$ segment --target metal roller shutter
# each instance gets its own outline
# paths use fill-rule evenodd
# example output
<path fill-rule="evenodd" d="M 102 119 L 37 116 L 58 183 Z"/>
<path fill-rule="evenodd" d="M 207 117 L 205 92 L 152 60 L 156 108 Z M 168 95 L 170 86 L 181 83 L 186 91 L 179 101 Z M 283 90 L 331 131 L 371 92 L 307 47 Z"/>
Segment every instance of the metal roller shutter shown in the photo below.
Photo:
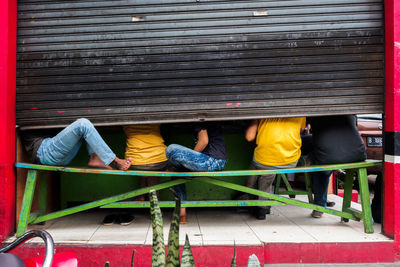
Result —
<path fill-rule="evenodd" d="M 22 0 L 18 2 L 17 124 L 24 128 L 38 128 L 63 126 L 80 117 L 88 118 L 97 125 L 118 125 L 134 123 L 154 123 L 208 120 L 225 120 L 288 116 L 383 112 L 384 74 L 383 70 L 384 50 L 383 1 L 373 0 L 270 0 L 248 1 L 188 0 L 100 0 L 64 1 Z"/>

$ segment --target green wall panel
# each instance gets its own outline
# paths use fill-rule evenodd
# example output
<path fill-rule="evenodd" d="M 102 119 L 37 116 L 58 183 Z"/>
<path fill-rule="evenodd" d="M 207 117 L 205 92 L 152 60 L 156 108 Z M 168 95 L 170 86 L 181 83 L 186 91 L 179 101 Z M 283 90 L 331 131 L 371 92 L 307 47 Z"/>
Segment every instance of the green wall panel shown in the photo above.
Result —
<path fill-rule="evenodd" d="M 63 173 L 61 179 L 61 206 L 64 208 L 78 203 L 91 201 L 129 191 L 139 187 L 139 178 L 130 176 L 95 175 Z M 247 143 L 244 137 L 244 129 L 243 125 L 226 125 L 224 129 L 228 158 L 226 170 L 234 170 L 247 169 L 250 163 L 252 156 L 252 144 Z M 231 199 L 235 197 L 236 191 L 195 182 L 191 182 L 187 184 L 187 192 L 188 200 L 216 200 Z M 192 129 L 191 124 L 182 124 L 178 126 L 171 125 L 163 126 L 163 135 L 166 140 L 166 144 L 176 143 L 193 148 L 194 144 Z M 113 128 L 99 128 L 99 132 L 117 156 L 123 158 L 125 149 L 125 136 L 120 126 Z M 84 144 L 76 157 L 69 166 L 78 166 L 83 167 L 87 166 L 88 156 Z M 163 200 L 172 200 L 173 194 L 168 190 L 162 190 L 159 197 Z M 245 177 L 228 177 L 222 179 L 232 181 L 238 184 L 245 184 Z M 161 178 L 162 182 L 170 178 Z"/>

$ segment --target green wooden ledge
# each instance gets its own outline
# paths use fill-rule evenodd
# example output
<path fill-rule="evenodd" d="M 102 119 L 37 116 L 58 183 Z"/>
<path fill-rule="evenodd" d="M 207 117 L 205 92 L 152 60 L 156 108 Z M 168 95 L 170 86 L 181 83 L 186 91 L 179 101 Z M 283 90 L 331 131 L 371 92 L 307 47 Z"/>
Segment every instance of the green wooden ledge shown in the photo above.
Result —
<path fill-rule="evenodd" d="M 257 196 L 265 197 L 269 200 L 255 200 L 187 201 L 182 202 L 182 207 L 230 207 L 253 206 L 264 206 L 283 205 L 290 204 L 327 213 L 341 217 L 342 219 L 363 220 L 365 232 L 369 233 L 373 232 L 371 213 L 369 203 L 369 194 L 365 168 L 380 165 L 383 163 L 377 160 L 368 160 L 363 162 L 300 167 L 280 170 L 260 170 L 201 172 L 170 172 L 148 171 L 128 171 L 51 166 L 23 163 L 16 163 L 15 167 L 29 169 L 27 179 L 23 201 L 17 232 L 17 236 L 22 235 L 26 230 L 28 223 L 37 223 L 61 217 L 97 207 L 108 208 L 145 207 L 149 207 L 149 202 L 120 202 L 130 198 L 147 193 L 151 190 L 158 190 L 167 188 L 193 180 L 218 186 Z M 40 171 L 55 171 L 73 173 L 103 174 L 114 175 L 139 176 L 180 177 L 176 179 L 155 185 L 150 187 L 142 188 L 63 210 L 45 214 L 41 211 L 45 210 L 45 196 L 46 190 L 41 190 L 43 199 L 40 198 L 40 211 L 31 214 L 31 207 L 37 179 L 37 173 Z M 265 192 L 219 179 L 219 177 L 242 176 L 269 174 L 306 173 L 321 171 L 331 171 L 339 169 L 349 170 L 345 180 L 345 192 L 342 211 L 335 210 Z M 353 180 L 353 175 L 357 172 L 360 185 L 360 195 L 362 202 L 362 212 L 351 208 L 351 192 Z M 160 207 L 173 207 L 175 202 L 161 201 Z M 290 191 L 290 186 L 287 191 L 279 192 L 279 194 L 286 193 L 293 195 L 300 194 L 305 194 L 304 192 Z M 43 189 L 48 186 L 46 182 L 38 186 Z M 311 203 L 312 198 L 308 198 Z"/>
<path fill-rule="evenodd" d="M 237 207 L 260 206 L 267 206 L 286 205 L 285 203 L 274 201 L 247 200 L 242 201 L 242 200 L 238 201 L 232 200 L 233 201 L 227 200 L 222 200 L 218 201 L 212 200 L 207 200 L 203 201 L 181 201 L 181 207 Z M 117 202 L 102 206 L 101 208 L 150 208 L 150 202 L 146 201 L 125 201 L 123 202 Z M 169 201 L 159 201 L 159 207 L 175 207 L 175 202 Z"/>
<path fill-rule="evenodd" d="M 42 165 L 25 163 L 16 163 L 15 166 L 19 168 L 23 168 L 35 170 L 58 171 L 62 172 L 75 173 L 107 174 L 114 175 L 137 176 L 147 176 L 170 177 L 188 177 L 207 176 L 211 177 L 222 176 L 243 176 L 269 174 L 290 173 L 306 173 L 320 171 L 325 171 L 343 169 L 354 169 L 371 167 L 381 165 L 383 161 L 377 160 L 368 160 L 363 162 L 349 163 L 337 164 L 323 165 L 319 166 L 317 165 L 279 170 L 250 170 L 226 171 L 204 172 L 173 172 L 151 171 L 132 171 L 110 170 L 106 169 L 84 168 L 66 167 Z"/>

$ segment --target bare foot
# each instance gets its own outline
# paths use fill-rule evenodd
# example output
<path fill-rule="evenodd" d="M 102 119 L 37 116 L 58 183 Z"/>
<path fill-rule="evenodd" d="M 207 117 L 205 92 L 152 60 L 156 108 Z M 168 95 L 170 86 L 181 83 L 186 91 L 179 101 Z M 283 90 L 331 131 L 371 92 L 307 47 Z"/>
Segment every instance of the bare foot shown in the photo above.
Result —
<path fill-rule="evenodd" d="M 131 158 L 129 158 L 126 160 L 120 159 L 117 157 L 116 157 L 113 162 L 115 167 L 116 168 L 120 170 L 123 170 L 124 171 L 128 169 L 131 165 Z"/>
<path fill-rule="evenodd" d="M 88 166 L 96 168 L 101 168 L 112 169 L 111 167 L 104 164 L 101 160 L 96 153 L 92 153 L 91 155 L 90 153 L 90 158 L 88 164 Z"/>
<path fill-rule="evenodd" d="M 186 208 L 181 208 L 180 211 L 180 224 L 185 224 L 187 223 Z"/>
<path fill-rule="evenodd" d="M 186 216 L 186 208 L 181 208 L 180 211 L 180 216 Z"/>
<path fill-rule="evenodd" d="M 139 195 L 141 196 L 137 196 L 136 199 L 138 201 L 145 201 L 145 196 L 143 195 Z"/>

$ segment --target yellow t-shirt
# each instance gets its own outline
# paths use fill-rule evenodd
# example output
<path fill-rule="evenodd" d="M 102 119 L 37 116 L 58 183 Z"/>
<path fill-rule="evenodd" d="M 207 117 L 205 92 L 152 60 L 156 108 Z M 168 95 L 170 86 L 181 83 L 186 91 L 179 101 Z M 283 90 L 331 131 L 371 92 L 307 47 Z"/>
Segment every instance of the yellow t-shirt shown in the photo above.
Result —
<path fill-rule="evenodd" d="M 164 141 L 160 133 L 160 126 L 156 124 L 151 125 L 136 125 L 124 126 L 123 128 L 126 135 L 126 145 L 125 158 L 132 158 L 132 165 L 139 165 L 159 163 L 167 160 L 165 153 L 166 146 L 164 145 Z"/>
<path fill-rule="evenodd" d="M 257 146 L 254 152 L 254 159 L 261 164 L 271 166 L 278 166 L 290 164 L 298 160 L 301 154 L 301 139 L 300 134 L 301 128 L 305 128 L 306 117 L 298 117 L 296 118 L 273 118 L 260 120 L 258 124 L 256 142 Z"/>

